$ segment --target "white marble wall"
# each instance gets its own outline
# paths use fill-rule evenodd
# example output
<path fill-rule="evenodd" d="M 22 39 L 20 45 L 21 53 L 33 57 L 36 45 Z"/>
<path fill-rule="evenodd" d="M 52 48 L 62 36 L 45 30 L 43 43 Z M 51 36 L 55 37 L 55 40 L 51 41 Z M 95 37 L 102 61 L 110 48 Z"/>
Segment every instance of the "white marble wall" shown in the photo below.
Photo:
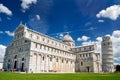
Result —
<path fill-rule="evenodd" d="M 0 69 L 4 68 L 3 67 L 3 62 L 0 62 Z"/>
<path fill-rule="evenodd" d="M 67 59 L 63 57 L 61 57 L 50 55 L 46 55 L 43 53 L 35 53 L 33 52 L 35 51 L 31 52 L 30 63 L 29 67 L 29 71 L 36 73 L 43 72 L 74 72 L 74 65 L 75 65 L 73 60 Z M 64 60 L 63 62 L 61 61 Z M 43 58 L 44 56 L 44 60 Z M 72 64 L 71 62 L 72 60 Z"/>
<path fill-rule="evenodd" d="M 95 52 L 97 52 L 97 47 L 94 43 L 94 45 L 90 45 L 77 47 L 72 49 L 74 52 L 75 50 L 77 55 L 76 58 L 76 72 L 93 72 L 97 73 L 101 71 L 100 56 L 100 54 Z"/>

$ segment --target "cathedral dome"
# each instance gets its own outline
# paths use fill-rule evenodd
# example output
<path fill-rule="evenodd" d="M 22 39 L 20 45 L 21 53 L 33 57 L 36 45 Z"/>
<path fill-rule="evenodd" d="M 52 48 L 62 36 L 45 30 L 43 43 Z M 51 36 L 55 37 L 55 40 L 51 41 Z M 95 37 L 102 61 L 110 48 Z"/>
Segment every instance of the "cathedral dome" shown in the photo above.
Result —
<path fill-rule="evenodd" d="M 67 32 L 65 36 L 64 36 L 62 41 L 65 42 L 74 42 L 74 41 L 70 35 L 69 36 L 69 32 Z"/>

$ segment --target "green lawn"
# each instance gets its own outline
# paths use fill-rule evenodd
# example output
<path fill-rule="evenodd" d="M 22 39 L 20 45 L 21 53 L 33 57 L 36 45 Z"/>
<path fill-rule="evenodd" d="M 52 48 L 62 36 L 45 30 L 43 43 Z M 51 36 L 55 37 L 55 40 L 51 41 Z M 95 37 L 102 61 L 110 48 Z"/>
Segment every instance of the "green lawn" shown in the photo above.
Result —
<path fill-rule="evenodd" d="M 62 73 L 60 74 L 56 73 L 52 74 L 54 73 L 48 74 L 32 74 L 18 73 L 14 73 L 4 72 L 0 72 L 0 80 L 120 80 L 120 74 L 116 73 L 115 75 L 115 73 L 109 74 L 101 74 L 87 73 L 75 73 L 67 74 L 69 73 L 63 74 Z"/>

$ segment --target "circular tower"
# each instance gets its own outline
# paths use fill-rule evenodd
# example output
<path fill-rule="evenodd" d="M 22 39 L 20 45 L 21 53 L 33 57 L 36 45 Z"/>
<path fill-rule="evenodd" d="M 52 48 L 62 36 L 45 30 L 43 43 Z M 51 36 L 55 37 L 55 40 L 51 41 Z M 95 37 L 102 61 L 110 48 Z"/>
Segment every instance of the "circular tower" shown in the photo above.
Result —
<path fill-rule="evenodd" d="M 63 38 L 63 40 L 62 41 L 66 44 L 72 47 L 76 46 L 75 45 L 75 43 L 71 36 L 70 37 L 69 32 L 67 32 Z"/>
<path fill-rule="evenodd" d="M 113 61 L 114 63 L 113 58 L 113 51 L 112 42 L 109 36 L 106 36 L 102 38 L 102 44 L 101 42 L 102 48 L 102 71 L 105 72 L 113 72 L 114 66 Z"/>

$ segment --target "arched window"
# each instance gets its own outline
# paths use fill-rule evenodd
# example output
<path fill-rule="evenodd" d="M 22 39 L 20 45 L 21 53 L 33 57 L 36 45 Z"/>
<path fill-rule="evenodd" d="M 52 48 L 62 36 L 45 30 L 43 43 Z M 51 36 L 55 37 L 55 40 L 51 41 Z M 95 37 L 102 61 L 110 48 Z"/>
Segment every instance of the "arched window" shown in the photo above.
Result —
<path fill-rule="evenodd" d="M 68 60 L 66 60 L 66 63 L 68 63 Z"/>
<path fill-rule="evenodd" d="M 19 52 L 23 51 L 21 50 L 23 49 L 19 48 Z"/>
<path fill-rule="evenodd" d="M 83 56 L 84 57 L 85 57 L 84 53 Z"/>
<path fill-rule="evenodd" d="M 58 58 L 57 57 L 56 62 L 58 62 Z"/>
<path fill-rule="evenodd" d="M 105 46 L 105 43 L 103 43 L 103 46 Z"/>
<path fill-rule="evenodd" d="M 10 59 L 7 61 L 10 62 Z"/>
<path fill-rule="evenodd" d="M 44 57 L 43 55 L 43 59 L 44 61 Z"/>
<path fill-rule="evenodd" d="M 63 58 L 62 60 L 62 64 L 64 62 Z"/>
<path fill-rule="evenodd" d="M 45 41 L 45 38 L 43 38 L 43 41 Z"/>
<path fill-rule="evenodd" d="M 14 59 L 17 59 L 17 55 L 15 55 Z"/>
<path fill-rule="evenodd" d="M 83 62 L 81 62 L 81 66 L 83 66 Z"/>
<path fill-rule="evenodd" d="M 37 39 L 39 39 L 39 36 L 37 36 Z"/>
<path fill-rule="evenodd" d="M 50 57 L 50 61 L 52 61 L 52 57 Z"/>
<path fill-rule="evenodd" d="M 30 34 L 31 38 L 32 38 L 32 36 L 34 35 Z"/>
<path fill-rule="evenodd" d="M 26 43 L 27 41 L 28 40 L 23 41 Z"/>
<path fill-rule="evenodd" d="M 22 61 L 24 61 L 24 58 L 22 58 Z"/>

